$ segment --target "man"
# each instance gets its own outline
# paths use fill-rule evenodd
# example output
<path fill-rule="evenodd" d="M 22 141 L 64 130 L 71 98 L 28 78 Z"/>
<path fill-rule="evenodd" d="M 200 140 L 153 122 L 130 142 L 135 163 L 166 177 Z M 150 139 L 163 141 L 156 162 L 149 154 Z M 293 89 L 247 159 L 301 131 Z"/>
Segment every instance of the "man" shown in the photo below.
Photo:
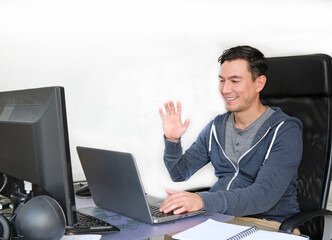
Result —
<path fill-rule="evenodd" d="M 173 181 L 184 181 L 209 162 L 214 166 L 216 175 L 218 179 L 208 192 L 192 193 L 188 192 L 167 190 L 168 196 L 159 210 L 166 213 L 174 210 L 174 215 L 187 211 L 203 210 L 237 216 L 247 216 L 279 222 L 299 211 L 297 199 L 297 171 L 302 155 L 302 125 L 300 121 L 283 113 L 280 109 L 263 105 L 259 98 L 260 92 L 264 87 L 267 80 L 265 75 L 268 65 L 264 55 L 258 50 L 249 46 L 239 46 L 225 50 L 218 60 L 221 65 L 219 77 L 220 81 L 219 88 L 226 105 L 227 112 L 218 116 L 205 127 L 190 148 L 183 154 L 180 140 L 189 125 L 189 119 L 182 123 L 181 118 L 181 104 L 177 102 L 177 110 L 173 102 L 165 103 L 165 113 L 159 109 L 163 124 L 165 143 L 164 161 Z"/>

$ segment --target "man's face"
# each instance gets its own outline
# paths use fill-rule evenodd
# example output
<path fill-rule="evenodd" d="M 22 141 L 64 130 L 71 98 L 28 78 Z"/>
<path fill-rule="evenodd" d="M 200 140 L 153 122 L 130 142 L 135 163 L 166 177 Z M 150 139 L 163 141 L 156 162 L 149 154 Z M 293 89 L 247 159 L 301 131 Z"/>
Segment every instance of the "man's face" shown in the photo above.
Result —
<path fill-rule="evenodd" d="M 227 110 L 233 112 L 243 112 L 253 107 L 255 103 L 259 100 L 259 93 L 261 89 L 257 78 L 254 82 L 252 74 L 248 69 L 248 61 L 241 59 L 238 59 L 230 61 L 225 61 L 221 66 L 219 78 L 220 79 L 219 88 L 220 92 L 224 98 Z"/>

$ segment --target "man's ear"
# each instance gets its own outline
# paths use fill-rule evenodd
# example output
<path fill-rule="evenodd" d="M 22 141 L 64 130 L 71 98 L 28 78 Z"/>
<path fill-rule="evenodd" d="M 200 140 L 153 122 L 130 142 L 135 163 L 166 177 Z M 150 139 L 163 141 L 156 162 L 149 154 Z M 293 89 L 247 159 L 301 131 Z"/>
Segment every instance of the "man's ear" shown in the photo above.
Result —
<path fill-rule="evenodd" d="M 262 90 L 264 87 L 266 83 L 267 78 L 266 77 L 265 75 L 260 75 L 262 76 L 257 77 L 255 81 L 257 92 L 263 91 Z"/>

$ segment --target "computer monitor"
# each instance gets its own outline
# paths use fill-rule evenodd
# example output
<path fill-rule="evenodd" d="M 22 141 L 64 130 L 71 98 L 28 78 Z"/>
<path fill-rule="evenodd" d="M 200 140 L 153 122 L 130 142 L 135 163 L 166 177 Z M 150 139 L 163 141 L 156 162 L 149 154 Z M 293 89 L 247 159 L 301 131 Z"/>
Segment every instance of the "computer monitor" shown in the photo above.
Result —
<path fill-rule="evenodd" d="M 32 183 L 32 190 L 35 195 L 42 195 L 47 194 L 56 200 L 61 206 L 65 214 L 68 226 L 73 226 L 75 219 L 75 201 L 72 176 L 67 124 L 64 87 L 47 87 L 45 88 L 0 92 L 0 172 L 5 174 L 8 178 L 8 182 L 6 187 L 7 191 L 11 191 L 10 183 L 14 183 L 21 187 L 24 180 Z"/>

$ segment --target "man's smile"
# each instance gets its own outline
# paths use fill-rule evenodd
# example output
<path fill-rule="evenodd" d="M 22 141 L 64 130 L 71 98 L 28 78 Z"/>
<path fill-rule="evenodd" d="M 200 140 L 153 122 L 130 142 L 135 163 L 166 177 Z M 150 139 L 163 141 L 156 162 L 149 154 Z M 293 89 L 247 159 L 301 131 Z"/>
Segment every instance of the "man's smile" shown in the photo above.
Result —
<path fill-rule="evenodd" d="M 226 101 L 232 101 L 237 99 L 239 97 L 224 97 Z"/>

